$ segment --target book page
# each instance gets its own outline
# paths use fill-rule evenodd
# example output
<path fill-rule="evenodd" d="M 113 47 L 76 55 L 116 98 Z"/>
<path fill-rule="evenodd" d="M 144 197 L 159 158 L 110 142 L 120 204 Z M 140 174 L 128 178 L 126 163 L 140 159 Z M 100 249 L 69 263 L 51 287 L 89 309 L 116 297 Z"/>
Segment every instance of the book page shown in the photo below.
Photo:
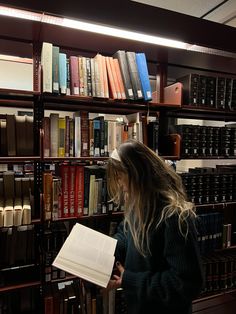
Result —
<path fill-rule="evenodd" d="M 53 265 L 66 271 L 82 278 L 86 277 L 87 280 L 94 282 L 94 278 L 88 278 L 89 274 L 93 277 L 97 272 L 97 277 L 101 276 L 105 282 L 99 285 L 106 286 L 112 272 L 114 261 L 114 253 L 117 241 L 117 240 L 94 230 L 77 223 L 74 226 L 53 263 Z"/>

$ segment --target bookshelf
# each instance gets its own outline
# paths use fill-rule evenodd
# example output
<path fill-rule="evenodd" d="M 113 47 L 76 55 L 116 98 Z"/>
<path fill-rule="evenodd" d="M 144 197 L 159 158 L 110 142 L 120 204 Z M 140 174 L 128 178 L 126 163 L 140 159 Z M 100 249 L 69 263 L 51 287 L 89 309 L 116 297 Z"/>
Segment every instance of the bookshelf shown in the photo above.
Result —
<path fill-rule="evenodd" d="M 178 118 L 211 120 L 218 121 L 236 121 L 235 111 L 219 110 L 185 104 L 181 106 L 168 103 L 164 103 L 164 88 L 168 85 L 170 80 L 176 79 L 186 73 L 197 72 L 236 78 L 236 58 L 193 51 L 184 51 L 172 48 L 166 48 L 152 44 L 141 43 L 137 40 L 118 39 L 113 37 L 76 30 L 50 24 L 2 16 L 0 20 L 0 33 L 1 53 L 13 53 L 20 57 L 33 57 L 33 92 L 10 89 L 0 89 L 0 104 L 4 106 L 31 109 L 34 113 L 34 156 L 12 157 L 0 157 L 0 163 L 14 164 L 31 161 L 34 165 L 35 191 L 41 191 L 35 195 L 35 204 L 38 214 L 32 222 L 38 226 L 40 237 L 47 228 L 43 222 L 42 203 L 42 171 L 45 163 L 75 162 L 79 159 L 75 157 L 44 157 L 42 151 L 42 121 L 46 110 L 69 111 L 84 110 L 95 113 L 103 113 L 121 115 L 138 112 L 153 115 L 159 114 L 160 120 L 160 129 L 166 137 L 166 126 L 172 124 L 173 120 Z M 159 88 L 159 100 L 148 103 L 137 101 L 116 101 L 109 99 L 95 99 L 90 97 L 54 95 L 41 93 L 41 79 L 40 56 L 42 42 L 50 42 L 71 54 L 75 53 L 90 56 L 99 50 L 105 55 L 110 56 L 119 49 L 134 51 L 143 51 L 147 56 L 150 74 L 156 77 L 155 85 Z M 43 8 L 43 10 L 60 15 L 89 18 L 99 21 L 112 21 L 113 25 L 121 23 L 133 29 L 154 32 L 154 29 L 158 29 L 165 35 L 170 37 L 174 35 L 190 43 L 196 43 L 207 47 L 225 50 L 235 53 L 236 47 L 233 41 L 226 42 L 221 39 L 231 36 L 235 39 L 235 30 L 230 28 L 172 13 L 170 18 L 170 13 L 164 10 L 145 8 L 142 4 L 128 3 L 128 7 L 133 10 L 133 17 L 125 18 L 128 13 L 128 9 L 120 15 L 119 22 L 117 13 L 120 9 L 120 4 L 115 4 L 118 11 L 109 16 L 107 10 L 102 10 L 96 13 L 85 5 L 76 13 L 68 8 L 61 12 L 56 8 Z M 175 136 L 169 139 L 170 148 L 164 158 L 178 160 L 182 159 L 180 151 L 181 141 Z M 197 205 L 197 209 L 226 211 L 234 206 L 236 202 L 222 202 Z M 119 220 L 122 214 L 116 212 L 111 215 L 99 215 L 92 217 L 83 217 L 79 219 L 88 224 L 97 226 L 97 220 L 115 219 Z M 43 276 L 44 271 L 42 268 L 40 281 L 16 285 L 10 287 L 0 288 L 1 292 L 36 286 L 44 286 L 45 282 Z M 107 157 L 81 157 L 79 161 L 104 161 Z M 194 302 L 205 309 L 205 297 Z M 219 163 L 224 162 L 226 158 L 216 157 L 202 157 L 199 159 L 219 159 Z M 59 219 L 59 223 L 67 219 L 72 225 L 75 218 L 69 217 L 65 219 Z M 143 19 L 144 12 L 154 18 Z M 202 39 L 202 34 L 207 28 L 207 35 Z M 212 299 L 217 300 L 221 293 L 215 295 Z M 236 289 L 232 289 L 227 294 L 234 294 Z M 232 156 L 226 159 L 232 161 L 236 157 Z M 143 23 L 137 22 L 141 15 Z M 189 23 L 192 27 L 183 28 Z M 167 25 L 167 20 L 172 22 Z M 18 3 L 19 6 L 24 4 Z"/>

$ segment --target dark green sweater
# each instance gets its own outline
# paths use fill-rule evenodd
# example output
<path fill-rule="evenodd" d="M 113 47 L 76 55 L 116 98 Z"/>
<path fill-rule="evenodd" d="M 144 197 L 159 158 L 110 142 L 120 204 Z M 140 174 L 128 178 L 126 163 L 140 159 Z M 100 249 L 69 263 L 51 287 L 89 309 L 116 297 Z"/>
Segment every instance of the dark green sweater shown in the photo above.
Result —
<path fill-rule="evenodd" d="M 151 256 L 144 257 L 136 250 L 130 232 L 123 233 L 123 223 L 118 227 L 118 231 L 115 237 L 118 241 L 116 252 L 116 259 L 122 263 L 125 269 L 123 276 L 122 283 L 127 302 L 128 310 L 128 314 L 174 314 L 178 313 L 183 314 L 187 314 L 191 313 L 191 304 L 193 299 L 197 297 L 203 284 L 203 277 L 201 264 L 201 260 L 198 247 L 196 231 L 192 220 L 189 221 L 189 231 L 187 240 L 179 233 L 177 217 L 173 215 L 155 231 L 151 237 Z"/>

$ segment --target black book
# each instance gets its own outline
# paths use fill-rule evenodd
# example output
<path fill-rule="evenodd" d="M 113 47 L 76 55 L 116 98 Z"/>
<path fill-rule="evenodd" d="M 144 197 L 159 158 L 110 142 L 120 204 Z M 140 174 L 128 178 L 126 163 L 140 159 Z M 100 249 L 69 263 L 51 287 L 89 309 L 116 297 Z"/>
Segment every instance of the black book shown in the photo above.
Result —
<path fill-rule="evenodd" d="M 134 94 L 131 80 L 129 70 L 128 64 L 126 56 L 126 52 L 123 50 L 119 50 L 112 56 L 117 59 L 118 59 L 122 76 L 122 77 L 124 84 L 126 96 L 127 99 L 134 99 Z"/>

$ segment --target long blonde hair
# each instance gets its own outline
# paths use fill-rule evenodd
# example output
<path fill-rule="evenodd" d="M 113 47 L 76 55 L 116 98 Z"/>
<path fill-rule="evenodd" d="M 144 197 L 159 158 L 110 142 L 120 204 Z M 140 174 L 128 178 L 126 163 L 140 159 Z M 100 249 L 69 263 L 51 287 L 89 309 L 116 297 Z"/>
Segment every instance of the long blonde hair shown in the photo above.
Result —
<path fill-rule="evenodd" d="M 164 221 L 176 213 L 178 216 L 178 223 L 181 234 L 186 238 L 188 231 L 188 227 L 187 218 L 191 215 L 196 216 L 194 210 L 194 205 L 190 202 L 188 202 L 180 176 L 158 156 L 150 149 L 146 145 L 134 140 L 130 140 L 120 145 L 117 151 L 120 160 L 109 158 L 107 166 L 107 172 L 108 192 L 110 197 L 119 207 L 123 202 L 125 206 L 124 217 L 124 224 L 126 231 L 128 226 L 134 241 L 135 246 L 142 255 L 146 256 L 150 251 L 149 235 L 155 229 Z M 126 196 L 118 182 L 119 175 L 122 173 L 126 174 L 128 179 L 128 192 Z"/>

